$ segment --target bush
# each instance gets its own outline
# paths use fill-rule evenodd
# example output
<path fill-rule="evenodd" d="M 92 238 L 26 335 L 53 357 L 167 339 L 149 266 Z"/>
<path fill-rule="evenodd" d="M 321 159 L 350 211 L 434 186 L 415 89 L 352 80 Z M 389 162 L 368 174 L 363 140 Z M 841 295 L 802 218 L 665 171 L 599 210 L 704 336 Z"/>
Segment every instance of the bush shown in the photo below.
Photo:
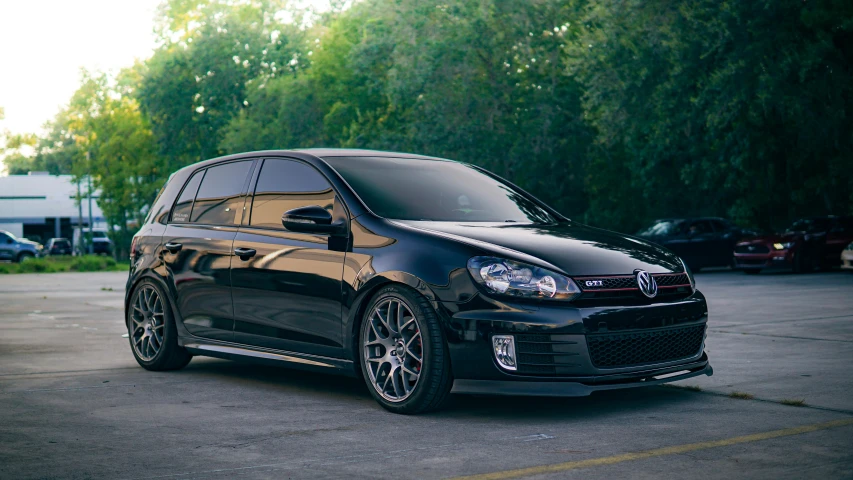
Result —
<path fill-rule="evenodd" d="M 69 270 L 79 272 L 89 272 L 111 270 L 115 269 L 117 263 L 112 257 L 88 255 L 86 256 L 75 257 L 70 264 Z"/>
<path fill-rule="evenodd" d="M 34 259 L 27 260 L 17 265 L 17 269 L 19 273 L 49 273 L 57 271 L 57 270 L 54 264 L 46 259 L 42 258 L 36 258 Z"/>

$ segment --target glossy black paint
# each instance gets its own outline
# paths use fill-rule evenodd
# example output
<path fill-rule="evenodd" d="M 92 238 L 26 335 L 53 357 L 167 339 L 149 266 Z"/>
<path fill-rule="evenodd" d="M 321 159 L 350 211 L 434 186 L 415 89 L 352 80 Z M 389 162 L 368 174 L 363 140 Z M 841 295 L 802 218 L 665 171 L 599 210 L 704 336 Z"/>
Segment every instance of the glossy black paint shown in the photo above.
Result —
<path fill-rule="evenodd" d="M 455 378 L 492 381 L 597 383 L 609 378 L 620 381 L 645 379 L 684 366 L 710 374 L 706 356 L 634 368 L 596 369 L 587 362 L 558 377 L 523 376 L 502 370 L 495 363 L 489 342 L 493 333 L 538 333 L 574 336 L 585 345 L 584 335 L 609 331 L 633 331 L 707 322 L 707 305 L 701 292 L 693 291 L 654 300 L 635 298 L 604 303 L 511 300 L 487 294 L 473 281 L 465 266 L 472 256 L 496 256 L 540 266 L 572 277 L 626 275 L 639 268 L 656 274 L 681 273 L 685 270 L 676 254 L 645 240 L 585 226 L 556 215 L 559 221 L 551 225 L 481 224 L 389 220 L 374 215 L 322 156 L 426 158 L 407 154 L 342 150 L 252 152 L 201 162 L 176 172 L 162 190 L 133 243 L 127 299 L 140 279 L 149 278 L 164 286 L 175 315 L 181 344 L 195 354 L 234 358 L 241 355 L 235 351 L 253 351 L 257 360 L 272 361 L 279 357 L 308 360 L 293 366 L 359 375 L 357 337 L 363 310 L 375 291 L 391 282 L 407 285 L 427 298 L 441 318 Z M 284 158 L 304 163 L 319 172 L 329 182 L 336 196 L 330 219 L 344 228 L 333 233 L 250 227 L 251 199 L 262 161 Z M 257 162 L 243 189 L 244 211 L 237 225 L 228 226 L 170 223 L 170 209 L 193 172 L 225 162 L 248 159 Z M 182 245 L 173 253 L 166 245 Z"/>

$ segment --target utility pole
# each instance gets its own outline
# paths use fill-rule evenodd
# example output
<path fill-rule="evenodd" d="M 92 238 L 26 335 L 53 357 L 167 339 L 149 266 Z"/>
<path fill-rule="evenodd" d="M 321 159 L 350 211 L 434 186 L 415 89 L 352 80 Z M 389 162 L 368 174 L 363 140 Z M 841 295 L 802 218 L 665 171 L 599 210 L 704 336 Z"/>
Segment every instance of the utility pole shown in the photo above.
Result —
<path fill-rule="evenodd" d="M 92 204 L 92 190 L 91 173 L 86 178 L 88 178 L 88 206 L 89 228 L 89 235 L 88 250 L 89 254 L 94 254 L 93 235 L 93 227 Z M 87 149 L 86 155 L 87 163 L 90 173 L 91 169 L 90 153 Z"/>
<path fill-rule="evenodd" d="M 78 221 L 77 225 L 78 231 L 78 245 L 75 247 L 81 255 L 84 251 L 83 247 L 84 245 L 84 234 L 82 220 L 82 197 L 80 189 L 80 179 L 78 176 L 77 181 L 77 193 L 78 215 Z"/>

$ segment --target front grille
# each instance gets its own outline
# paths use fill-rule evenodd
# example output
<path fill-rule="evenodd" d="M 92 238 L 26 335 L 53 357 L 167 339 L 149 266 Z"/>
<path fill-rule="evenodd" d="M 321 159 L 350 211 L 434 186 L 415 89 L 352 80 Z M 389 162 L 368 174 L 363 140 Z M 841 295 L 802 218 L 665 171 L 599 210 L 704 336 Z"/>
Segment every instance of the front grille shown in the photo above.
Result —
<path fill-rule="evenodd" d="M 766 264 L 766 260 L 762 259 L 744 259 L 740 258 L 742 259 L 737 259 L 737 263 L 740 265 L 747 265 L 762 266 Z"/>
<path fill-rule="evenodd" d="M 575 278 L 578 285 L 582 290 L 587 291 L 626 290 L 638 290 L 638 284 L 635 276 L 632 275 L 628 276 L 621 276 L 580 277 Z M 682 273 L 680 274 L 651 274 L 658 286 L 663 287 L 689 285 L 689 280 L 686 274 Z"/>
<path fill-rule="evenodd" d="M 577 282 L 581 289 L 594 291 L 598 290 L 621 289 L 634 289 L 639 288 L 635 276 L 611 276 L 609 277 L 582 277 L 576 278 Z M 597 285 L 597 282 L 601 282 L 601 285 Z"/>
<path fill-rule="evenodd" d="M 653 274 L 654 279 L 659 287 L 676 286 L 689 285 L 690 283 L 688 278 L 686 274 Z"/>
<path fill-rule="evenodd" d="M 771 252 L 768 246 L 761 244 L 750 244 L 748 245 L 736 245 L 735 249 L 735 253 L 742 254 L 765 254 Z"/>
<path fill-rule="evenodd" d="M 532 375 L 550 375 L 567 374 L 581 365 L 577 357 L 581 354 L 577 340 L 570 340 L 568 336 L 562 335 L 527 334 L 515 335 L 517 359 L 517 373 Z"/>
<path fill-rule="evenodd" d="M 587 344 L 591 360 L 594 366 L 601 368 L 625 367 L 645 364 L 667 362 L 699 355 L 704 337 L 705 325 L 694 326 L 644 332 L 617 334 L 599 334 L 587 336 Z"/>

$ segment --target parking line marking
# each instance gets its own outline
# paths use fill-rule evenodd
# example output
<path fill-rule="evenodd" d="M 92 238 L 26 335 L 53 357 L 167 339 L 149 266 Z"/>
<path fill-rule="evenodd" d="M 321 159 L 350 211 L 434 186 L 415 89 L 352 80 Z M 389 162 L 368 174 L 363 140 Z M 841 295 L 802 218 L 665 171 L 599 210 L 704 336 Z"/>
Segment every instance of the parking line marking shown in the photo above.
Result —
<path fill-rule="evenodd" d="M 853 425 L 853 417 L 839 420 L 771 431 L 719 440 L 678 445 L 643 451 L 627 453 L 618 455 L 546 465 L 458 477 L 452 480 L 500 480 L 567 471 L 577 469 L 608 465 L 637 460 L 669 455 L 674 455 L 701 450 L 742 444 L 829 429 Z"/>

